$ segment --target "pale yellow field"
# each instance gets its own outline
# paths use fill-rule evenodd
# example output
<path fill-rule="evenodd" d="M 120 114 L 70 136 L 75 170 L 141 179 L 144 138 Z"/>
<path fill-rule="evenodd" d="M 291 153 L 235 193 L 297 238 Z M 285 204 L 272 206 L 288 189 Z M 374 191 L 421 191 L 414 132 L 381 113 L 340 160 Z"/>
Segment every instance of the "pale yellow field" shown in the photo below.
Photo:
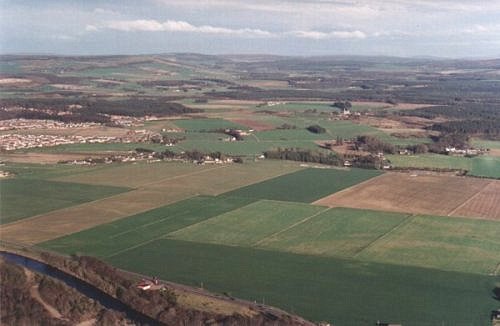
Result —
<path fill-rule="evenodd" d="M 109 154 L 104 154 L 94 153 L 90 154 L 58 153 L 25 153 L 19 154 L 17 153 L 1 154 L 0 156 L 0 160 L 8 162 L 21 163 L 46 164 L 55 164 L 61 161 L 74 160 L 81 160 L 89 157 L 96 158 L 104 157 Z"/>

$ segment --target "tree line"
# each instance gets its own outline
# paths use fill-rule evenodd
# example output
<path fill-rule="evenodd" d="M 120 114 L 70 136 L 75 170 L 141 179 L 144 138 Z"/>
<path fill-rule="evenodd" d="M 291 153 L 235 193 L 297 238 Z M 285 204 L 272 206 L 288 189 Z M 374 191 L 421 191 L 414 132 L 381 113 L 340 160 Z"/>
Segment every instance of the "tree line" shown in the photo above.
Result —
<path fill-rule="evenodd" d="M 109 118 L 104 115 L 119 115 L 137 117 L 141 117 L 151 115 L 161 116 L 180 115 L 190 113 L 202 112 L 202 110 L 189 108 L 179 103 L 167 102 L 161 98 L 153 99 L 147 98 L 133 97 L 128 99 L 118 100 L 96 99 L 45 99 L 39 98 L 17 99 L 5 99 L 1 101 L 1 107 L 19 107 L 24 109 L 13 111 L 0 110 L 0 120 L 16 118 L 58 120 L 65 122 L 93 122 L 104 123 L 109 122 Z M 61 115 L 56 114 L 63 111 L 69 111 L 69 114 Z"/>

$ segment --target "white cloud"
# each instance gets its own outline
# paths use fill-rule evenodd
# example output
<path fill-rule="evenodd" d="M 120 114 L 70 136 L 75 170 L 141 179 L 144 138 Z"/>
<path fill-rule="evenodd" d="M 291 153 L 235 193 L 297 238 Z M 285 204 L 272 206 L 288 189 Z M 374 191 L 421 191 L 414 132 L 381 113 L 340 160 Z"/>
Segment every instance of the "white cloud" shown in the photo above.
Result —
<path fill-rule="evenodd" d="M 102 27 L 122 31 L 148 31 L 187 32 L 213 34 L 231 35 L 253 37 L 273 37 L 275 34 L 265 30 L 248 28 L 233 29 L 229 28 L 206 25 L 196 26 L 184 21 L 180 21 L 168 20 L 164 22 L 159 22 L 155 20 L 124 20 L 120 21 L 112 21 L 107 23 Z"/>
<path fill-rule="evenodd" d="M 334 38 L 347 39 L 364 39 L 367 35 L 361 31 L 357 30 L 355 31 L 333 31 L 329 32 L 311 31 L 295 31 L 287 33 L 287 34 L 302 38 L 316 39 L 317 40 Z"/>
<path fill-rule="evenodd" d="M 480 35 L 493 34 L 497 35 L 500 31 L 500 24 L 494 24 L 486 25 L 476 24 L 476 25 L 468 27 L 466 27 L 463 31 L 464 33 L 471 34 Z"/>
<path fill-rule="evenodd" d="M 90 32 L 97 31 L 98 29 L 99 28 L 94 25 L 86 25 L 85 27 L 85 31 Z"/>
<path fill-rule="evenodd" d="M 94 14 L 109 15 L 119 15 L 119 12 L 113 10 L 100 8 L 95 8 L 93 11 Z"/>
<path fill-rule="evenodd" d="M 163 31 L 170 32 L 186 32 L 208 34 L 227 35 L 249 37 L 269 37 L 292 36 L 301 38 L 318 39 L 316 40 L 333 38 L 348 39 L 363 39 L 367 37 L 365 33 L 359 30 L 351 31 L 335 31 L 325 32 L 310 30 L 300 31 L 289 31 L 278 33 L 260 29 L 248 28 L 240 28 L 236 29 L 206 25 L 196 26 L 184 21 L 180 21 L 168 20 L 164 22 L 160 22 L 156 20 L 148 20 L 141 19 L 135 20 L 110 21 L 100 27 L 104 28 L 127 32 L 134 31 L 138 31 L 159 32 Z M 97 31 L 98 27 L 91 25 L 86 25 L 86 31 Z"/>
<path fill-rule="evenodd" d="M 56 40 L 67 41 L 73 41 L 77 39 L 75 36 L 68 35 L 64 34 L 59 34 L 61 35 L 52 35 L 51 38 Z"/>

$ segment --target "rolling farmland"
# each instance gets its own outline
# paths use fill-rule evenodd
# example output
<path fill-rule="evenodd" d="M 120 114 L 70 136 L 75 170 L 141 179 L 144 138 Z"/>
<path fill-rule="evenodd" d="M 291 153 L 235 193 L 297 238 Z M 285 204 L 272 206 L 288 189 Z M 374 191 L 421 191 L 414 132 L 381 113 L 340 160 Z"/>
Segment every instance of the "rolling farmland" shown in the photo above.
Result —
<path fill-rule="evenodd" d="M 500 285 L 500 179 L 500 132 L 497 121 L 500 108 L 497 60 L 453 60 L 329 57 L 313 58 L 255 55 L 240 57 L 190 54 L 77 57 L 3 55 L 0 66 L 7 69 L 0 85 L 3 99 L 0 153 L 0 240 L 31 245 L 67 254 L 94 255 L 122 269 L 218 291 L 229 301 L 232 296 L 278 306 L 316 321 L 324 320 L 336 326 L 374 325 L 377 320 L 411 326 L 490 325 L 489 314 L 500 306 L 492 291 Z M 274 148 L 284 157 L 303 161 L 272 160 L 263 153 Z M 246 133 L 233 139 L 227 129 L 242 129 Z M 320 154 L 328 157 L 331 166 L 318 165 Z M 112 26 L 95 26 L 99 33 L 111 32 Z M 104 143 L 90 143 L 92 136 L 101 136 Z M 352 115 L 332 105 L 350 107 Z M 458 153 L 445 155 L 451 145 Z M 62 160 L 79 162 L 52 164 Z M 469 152 L 472 147 L 487 149 Z M 401 151 L 409 155 L 393 155 Z"/>
<path fill-rule="evenodd" d="M 253 196 L 235 196 L 248 193 L 248 189 L 241 193 L 234 191 L 214 197 L 196 197 L 44 243 L 42 247 L 70 254 L 77 253 L 96 255 L 117 266 L 139 272 L 194 285 L 202 283 L 209 289 L 254 300 L 264 297 L 266 302 L 287 309 L 292 309 L 313 320 L 327 319 L 342 325 L 369 325 L 374 320 L 381 318 L 415 326 L 424 323 L 437 326 L 443 320 L 459 325 L 487 320 L 489 310 L 484 307 L 494 307 L 495 303 L 488 293 L 495 282 L 499 281 L 497 263 L 500 258 L 499 223 L 492 221 L 341 208 L 330 208 L 286 201 L 262 200 Z M 287 177 L 301 180 L 301 173 L 295 172 L 269 181 Z M 280 180 L 281 190 L 291 188 L 291 181 Z M 318 170 L 323 173 L 346 172 L 334 170 Z M 317 170 L 308 169 L 299 172 L 308 173 Z M 175 264 L 164 263 L 175 260 Z"/>

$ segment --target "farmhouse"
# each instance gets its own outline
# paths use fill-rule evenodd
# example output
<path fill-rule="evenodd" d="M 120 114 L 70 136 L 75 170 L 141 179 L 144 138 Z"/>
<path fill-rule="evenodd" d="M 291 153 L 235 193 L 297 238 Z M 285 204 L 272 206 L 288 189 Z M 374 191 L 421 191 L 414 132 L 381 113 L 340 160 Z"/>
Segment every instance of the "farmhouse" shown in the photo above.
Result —
<path fill-rule="evenodd" d="M 151 284 L 141 283 L 137 285 L 137 289 L 138 288 L 144 291 L 151 289 Z"/>

